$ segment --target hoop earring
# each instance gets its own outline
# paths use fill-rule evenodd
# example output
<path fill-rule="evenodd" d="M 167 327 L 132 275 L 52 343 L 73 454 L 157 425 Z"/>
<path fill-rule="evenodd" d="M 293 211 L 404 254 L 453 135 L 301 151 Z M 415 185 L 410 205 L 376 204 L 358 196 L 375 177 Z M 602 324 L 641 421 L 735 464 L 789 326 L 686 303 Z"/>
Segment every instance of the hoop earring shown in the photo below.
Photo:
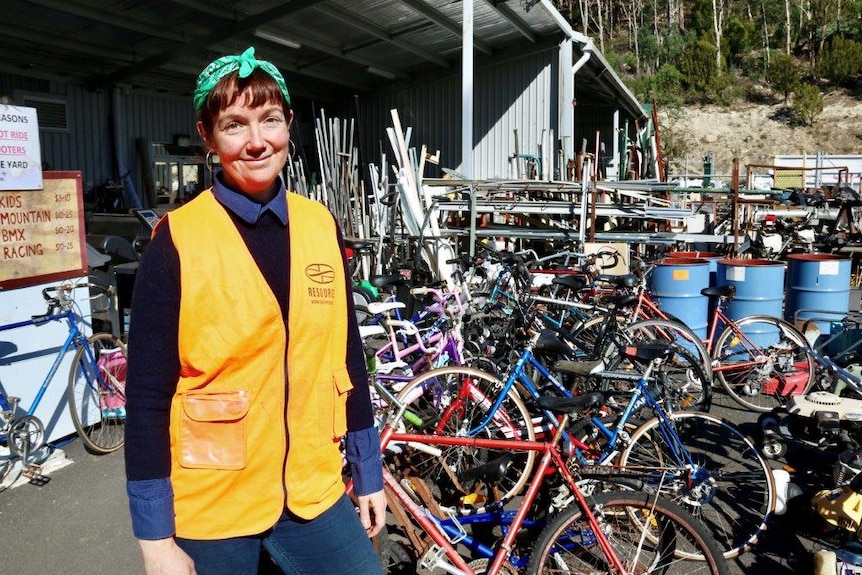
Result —
<path fill-rule="evenodd" d="M 211 176 L 212 176 L 214 167 L 213 164 L 213 152 L 211 151 L 207 151 L 205 158 L 205 166 L 208 170 L 209 171 Z"/>
<path fill-rule="evenodd" d="M 292 165 L 296 149 L 296 146 L 292 139 L 289 139 L 288 144 L 288 165 Z"/>

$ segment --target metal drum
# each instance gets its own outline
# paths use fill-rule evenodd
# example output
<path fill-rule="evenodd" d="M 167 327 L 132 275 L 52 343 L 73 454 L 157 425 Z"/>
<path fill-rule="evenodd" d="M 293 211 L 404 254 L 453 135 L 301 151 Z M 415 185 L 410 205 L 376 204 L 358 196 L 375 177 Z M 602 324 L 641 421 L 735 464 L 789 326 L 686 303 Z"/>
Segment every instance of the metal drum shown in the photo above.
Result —
<path fill-rule="evenodd" d="M 700 293 L 702 289 L 709 287 L 709 262 L 701 259 L 674 257 L 657 264 L 651 275 L 651 292 L 663 311 L 674 316 L 684 323 L 702 339 L 706 339 L 708 315 L 708 298 Z"/>
<path fill-rule="evenodd" d="M 802 330 L 807 320 L 813 320 L 821 334 L 829 334 L 831 322 L 840 322 L 849 311 L 850 291 L 851 260 L 846 257 L 830 254 L 793 254 L 788 256 L 788 265 L 787 298 L 784 317 Z"/>
<path fill-rule="evenodd" d="M 735 320 L 751 315 L 764 315 L 782 318 L 785 281 L 785 266 L 783 262 L 755 259 L 750 260 L 734 259 L 724 259 L 717 262 L 717 286 L 732 285 L 736 287 L 735 297 L 726 308 L 726 315 Z M 765 327 L 760 324 L 755 330 L 762 329 L 764 333 L 746 333 L 754 344 L 766 347 L 778 341 L 778 329 L 773 327 Z"/>
<path fill-rule="evenodd" d="M 724 258 L 722 254 L 715 252 L 687 251 L 675 251 L 667 254 L 666 258 L 695 259 L 701 259 L 705 260 L 709 263 L 710 281 L 709 286 L 711 287 L 716 285 L 717 266 L 718 261 Z"/>

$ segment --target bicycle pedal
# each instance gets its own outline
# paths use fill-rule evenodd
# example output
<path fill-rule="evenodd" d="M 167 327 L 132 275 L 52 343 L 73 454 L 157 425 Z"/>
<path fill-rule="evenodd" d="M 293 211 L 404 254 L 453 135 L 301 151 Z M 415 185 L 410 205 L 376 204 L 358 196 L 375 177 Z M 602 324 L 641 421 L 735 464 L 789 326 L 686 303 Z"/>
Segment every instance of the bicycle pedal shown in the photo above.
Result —
<path fill-rule="evenodd" d="M 35 481 L 41 481 L 44 482 L 39 484 L 47 483 L 48 477 L 41 474 L 42 466 L 37 464 L 27 464 L 22 471 L 22 475 L 28 479 L 31 483 Z"/>

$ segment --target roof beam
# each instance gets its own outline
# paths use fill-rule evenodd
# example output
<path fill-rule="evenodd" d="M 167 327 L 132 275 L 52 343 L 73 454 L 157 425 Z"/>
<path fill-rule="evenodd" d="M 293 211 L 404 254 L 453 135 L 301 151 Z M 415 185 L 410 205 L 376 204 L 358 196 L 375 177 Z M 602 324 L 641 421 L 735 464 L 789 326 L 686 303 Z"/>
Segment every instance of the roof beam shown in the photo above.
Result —
<path fill-rule="evenodd" d="M 173 48 L 147 58 L 135 64 L 100 77 L 93 78 L 93 83 L 98 86 L 110 86 L 118 82 L 150 69 L 161 66 L 192 52 L 208 47 L 225 39 L 251 31 L 262 25 L 281 18 L 325 0 L 306 0 L 302 2 L 287 2 L 267 11 L 261 12 L 243 20 L 231 23 L 214 31 L 189 40 Z"/>
<path fill-rule="evenodd" d="M 351 50 L 337 47 L 296 32 L 289 28 L 268 27 L 265 31 L 278 35 L 290 37 L 306 47 L 311 48 L 335 58 L 350 61 L 365 67 L 372 67 L 385 69 L 400 78 L 406 78 L 406 75 L 388 69 L 386 64 L 364 58 L 351 53 Z M 235 22 L 240 15 L 233 11 L 208 5 L 207 0 L 172 0 L 184 6 L 206 12 L 211 15 Z M 334 81 L 333 76 L 324 72 L 316 73 L 312 70 L 314 65 L 329 59 L 325 57 L 310 60 L 304 63 L 298 62 L 291 67 L 284 67 L 284 70 L 291 70 L 311 77 L 315 77 L 329 81 Z M 356 89 L 369 90 L 369 86 L 358 83 L 344 80 L 342 83 Z M 320 4 L 320 0 L 311 0 L 307 7 L 311 7 Z M 290 4 L 301 4 L 295 0 Z M 323 6 L 317 6 L 318 10 Z M 261 40 L 268 42 L 265 38 Z"/>
<path fill-rule="evenodd" d="M 402 0 L 400 1 L 433 22 L 439 26 L 446 29 L 455 35 L 460 39 L 462 38 L 462 26 L 437 10 L 427 4 L 422 0 Z M 487 55 L 491 55 L 493 51 L 491 47 L 485 42 L 478 38 L 474 38 L 473 44 L 475 48 Z"/>
<path fill-rule="evenodd" d="M 171 33 L 162 27 L 135 20 L 124 16 L 114 16 L 109 10 L 100 10 L 86 7 L 74 2 L 68 2 L 64 0 L 27 0 L 31 3 L 56 11 L 87 19 L 97 23 L 105 24 L 166 40 L 181 42 L 187 40 L 187 36 Z M 49 35 L 44 31 L 40 33 L 40 38 Z"/>
<path fill-rule="evenodd" d="M 435 53 L 420 47 L 410 42 L 398 38 L 383 28 L 367 21 L 356 14 L 334 5 L 319 5 L 315 9 L 322 12 L 347 24 L 355 27 L 383 41 L 390 43 L 419 56 L 444 68 L 451 68 L 451 62 Z"/>
<path fill-rule="evenodd" d="M 485 0 L 492 8 L 506 20 L 530 42 L 535 44 L 537 41 L 535 33 L 529 25 L 525 22 L 506 4 L 504 0 Z"/>

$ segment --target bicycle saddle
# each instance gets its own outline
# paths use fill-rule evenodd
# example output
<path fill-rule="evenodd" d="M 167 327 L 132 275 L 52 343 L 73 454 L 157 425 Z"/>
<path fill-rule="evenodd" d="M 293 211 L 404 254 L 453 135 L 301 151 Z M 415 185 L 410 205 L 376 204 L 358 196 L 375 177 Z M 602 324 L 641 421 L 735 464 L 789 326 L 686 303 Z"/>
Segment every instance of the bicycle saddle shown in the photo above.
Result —
<path fill-rule="evenodd" d="M 406 285 L 407 281 L 401 274 L 390 274 L 388 275 L 372 275 L 369 281 L 374 287 L 381 288 L 393 285 Z"/>
<path fill-rule="evenodd" d="M 620 309 L 634 305 L 639 301 L 639 296 L 634 294 L 620 294 L 618 295 L 612 295 L 602 296 L 601 303 Z"/>
<path fill-rule="evenodd" d="M 557 414 L 568 414 L 573 415 L 584 409 L 601 406 L 605 401 L 603 394 L 600 392 L 590 392 L 585 394 L 569 398 L 554 396 L 540 396 L 536 400 L 539 407 Z"/>
<path fill-rule="evenodd" d="M 632 288 L 637 286 L 640 280 L 638 276 L 634 274 L 615 275 L 601 274 L 596 277 L 596 281 L 607 283 L 618 288 Z"/>
<path fill-rule="evenodd" d="M 552 280 L 552 284 L 562 286 L 577 291 L 587 287 L 587 281 L 584 276 L 574 275 L 557 275 Z"/>
<path fill-rule="evenodd" d="M 550 329 L 542 329 L 533 348 L 535 352 L 541 352 L 570 355 L 572 353 L 572 349 L 567 345 Z"/>
<path fill-rule="evenodd" d="M 505 454 L 499 458 L 482 465 L 464 470 L 457 474 L 460 483 L 464 484 L 479 481 L 486 483 L 495 483 L 502 479 L 506 474 L 511 463 L 512 458 L 511 454 Z"/>
<path fill-rule="evenodd" d="M 736 286 L 729 284 L 728 285 L 703 288 L 700 293 L 705 296 L 710 297 L 723 297 L 732 300 L 736 291 Z"/>

